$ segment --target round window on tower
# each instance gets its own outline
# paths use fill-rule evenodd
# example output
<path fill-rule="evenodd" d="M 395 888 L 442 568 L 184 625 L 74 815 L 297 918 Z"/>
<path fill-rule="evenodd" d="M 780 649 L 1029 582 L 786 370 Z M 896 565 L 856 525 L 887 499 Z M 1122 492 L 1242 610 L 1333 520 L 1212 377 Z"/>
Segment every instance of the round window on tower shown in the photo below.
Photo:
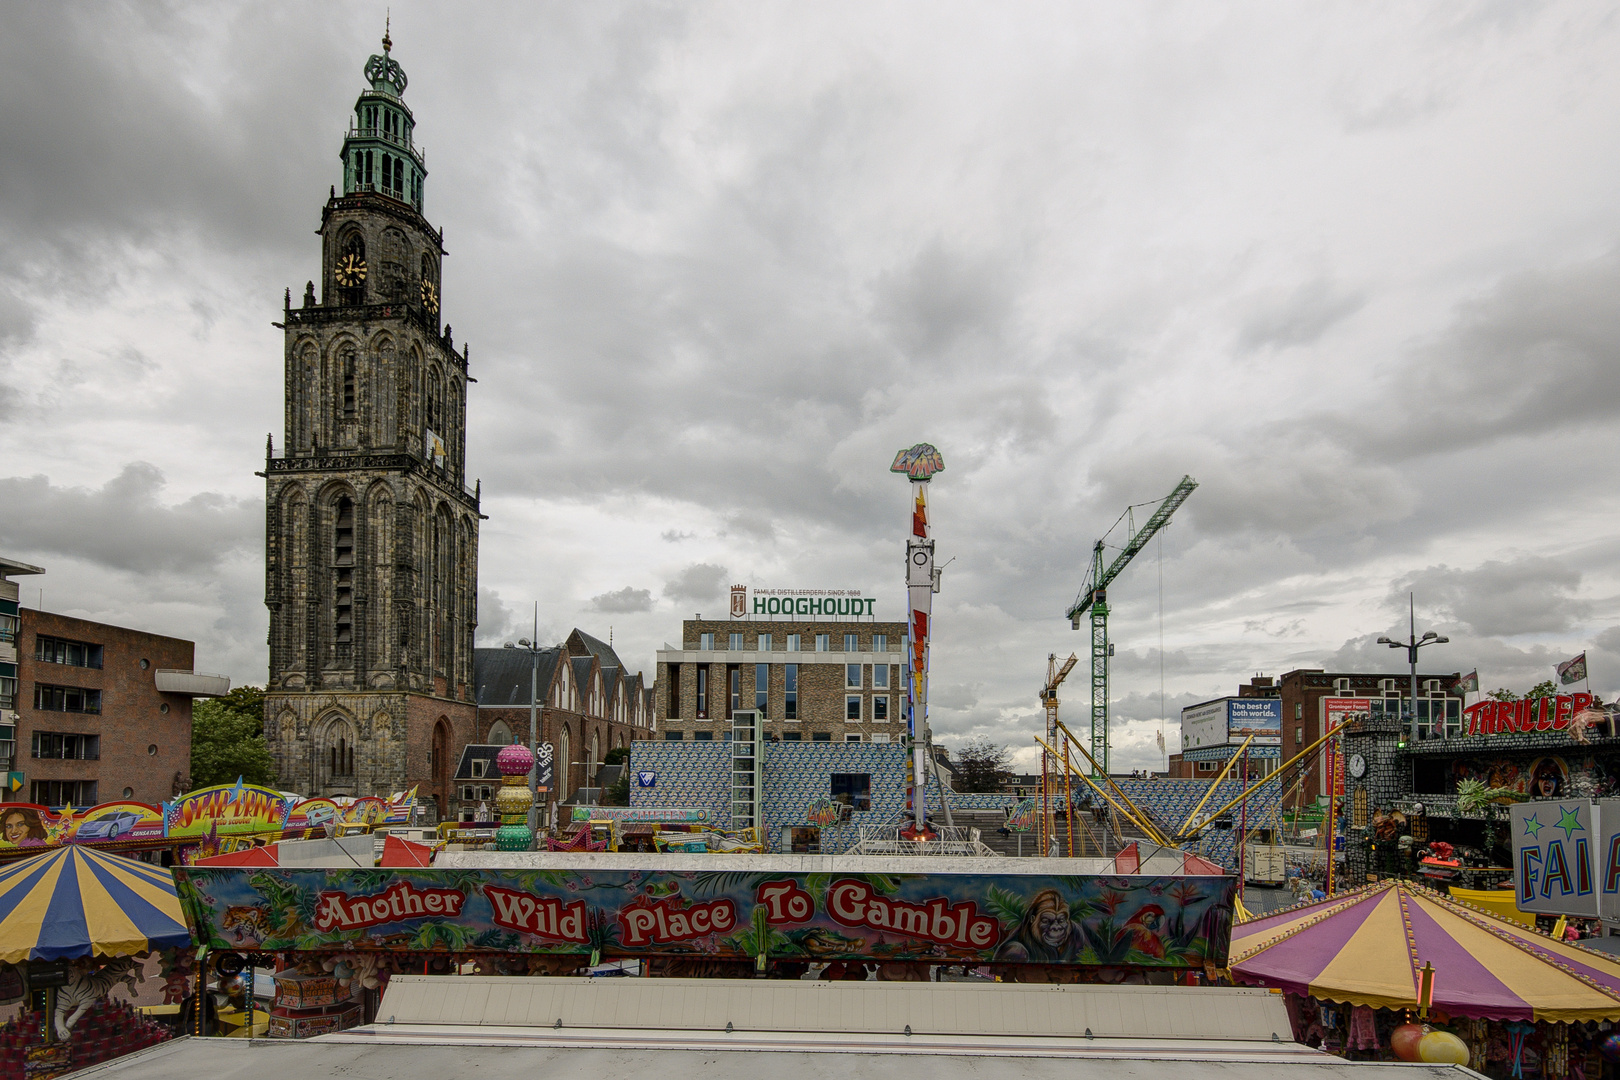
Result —
<path fill-rule="evenodd" d="M 123 788 L 122 797 L 127 800 L 132 798 L 134 793 L 132 788 L 128 787 Z"/>
<path fill-rule="evenodd" d="M 141 670 L 147 670 L 150 666 L 150 661 L 144 658 L 139 661 L 139 666 Z"/>
<path fill-rule="evenodd" d="M 156 756 L 158 752 L 158 746 L 155 744 L 150 744 L 147 749 L 148 756 Z"/>

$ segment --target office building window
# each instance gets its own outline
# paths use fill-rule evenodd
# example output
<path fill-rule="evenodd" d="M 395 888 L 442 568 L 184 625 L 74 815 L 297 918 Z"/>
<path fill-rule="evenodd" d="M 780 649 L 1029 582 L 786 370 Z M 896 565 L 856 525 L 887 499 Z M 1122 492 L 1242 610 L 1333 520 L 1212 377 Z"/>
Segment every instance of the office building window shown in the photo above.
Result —
<path fill-rule="evenodd" d="M 846 695 L 846 721 L 858 721 L 862 720 L 861 698 L 859 695 Z"/>
<path fill-rule="evenodd" d="M 103 646 L 41 635 L 36 638 L 36 661 L 99 669 L 103 667 Z"/>
<path fill-rule="evenodd" d="M 1304 728 L 1301 726 L 1296 726 L 1295 733 L 1295 738 L 1296 744 L 1303 745 L 1304 741 Z"/>
<path fill-rule="evenodd" d="M 850 806 L 853 811 L 863 811 L 870 810 L 871 789 L 871 778 L 869 774 L 843 774 L 835 773 L 830 776 L 830 795 L 833 801 Z"/>
<path fill-rule="evenodd" d="M 728 649 L 732 651 L 741 651 L 744 647 L 744 634 L 737 632 L 729 634 Z"/>
<path fill-rule="evenodd" d="M 801 635 L 796 633 L 787 635 L 787 643 L 786 647 L 787 651 L 794 652 L 801 651 Z"/>
<path fill-rule="evenodd" d="M 684 733 L 680 731 L 674 731 L 666 730 L 664 734 L 665 741 L 682 741 L 684 737 Z"/>
<path fill-rule="evenodd" d="M 758 651 L 769 652 L 773 650 L 773 640 L 771 634 L 760 634 L 758 637 Z"/>
<path fill-rule="evenodd" d="M 760 712 L 762 719 L 767 715 L 768 695 L 769 664 L 755 664 L 755 708 Z"/>
<path fill-rule="evenodd" d="M 858 634 L 848 633 L 843 636 L 844 643 L 843 648 L 845 652 L 855 652 L 859 651 L 858 638 Z"/>
<path fill-rule="evenodd" d="M 727 716 L 728 720 L 733 713 L 741 708 L 740 681 L 740 667 L 736 665 L 728 665 L 729 705 Z"/>
<path fill-rule="evenodd" d="M 858 733 L 846 733 L 845 738 L 845 742 L 854 742 L 858 743 L 862 740 L 862 736 Z"/>
<path fill-rule="evenodd" d="M 715 648 L 715 633 L 701 633 L 699 640 L 699 646 L 700 650 L 711 651 Z"/>
<path fill-rule="evenodd" d="M 872 669 L 872 686 L 876 689 L 884 689 L 888 688 L 889 682 L 889 666 L 885 664 L 874 665 Z"/>
<path fill-rule="evenodd" d="M 798 731 L 789 731 L 781 733 L 781 740 L 785 742 L 795 742 L 802 741 L 802 733 Z"/>
<path fill-rule="evenodd" d="M 797 664 L 786 664 L 785 669 L 785 695 L 784 720 L 797 720 Z"/>
<path fill-rule="evenodd" d="M 100 714 L 101 709 L 101 690 L 54 686 L 36 683 L 35 701 L 34 706 L 35 710 Z"/>
<path fill-rule="evenodd" d="M 43 759 L 99 760 L 99 736 L 91 734 L 77 734 L 41 732 L 33 732 L 32 737 L 32 758 Z"/>
<path fill-rule="evenodd" d="M 872 647 L 874 652 L 886 652 L 888 648 L 886 635 L 882 634 L 873 634 Z"/>
<path fill-rule="evenodd" d="M 811 741 L 816 742 L 831 742 L 831 732 L 812 732 Z"/>
<path fill-rule="evenodd" d="M 76 807 L 89 807 L 98 804 L 97 781 L 36 781 L 30 785 L 30 802 L 51 807 L 71 806 Z"/>
<path fill-rule="evenodd" d="M 846 664 L 846 687 L 858 689 L 862 686 L 861 677 L 862 679 L 861 665 L 857 664 Z"/>
<path fill-rule="evenodd" d="M 681 716 L 680 686 L 681 664 L 670 664 L 668 670 L 669 674 L 667 699 L 665 713 L 666 719 L 677 718 Z"/>
<path fill-rule="evenodd" d="M 713 731 L 695 731 L 693 734 L 693 741 L 713 741 Z"/>
<path fill-rule="evenodd" d="M 815 650 L 818 652 L 825 652 L 830 651 L 831 634 L 817 634 L 815 637 Z"/>
<path fill-rule="evenodd" d="M 888 711 L 889 699 L 887 695 L 878 695 L 873 697 L 873 722 L 886 722 L 889 718 Z"/>
<path fill-rule="evenodd" d="M 709 671 L 707 665 L 699 665 L 696 672 L 696 719 L 708 719 L 707 687 Z"/>
<path fill-rule="evenodd" d="M 875 733 L 870 736 L 868 741 L 875 743 L 881 743 L 886 744 L 890 742 L 890 735 L 886 733 Z"/>

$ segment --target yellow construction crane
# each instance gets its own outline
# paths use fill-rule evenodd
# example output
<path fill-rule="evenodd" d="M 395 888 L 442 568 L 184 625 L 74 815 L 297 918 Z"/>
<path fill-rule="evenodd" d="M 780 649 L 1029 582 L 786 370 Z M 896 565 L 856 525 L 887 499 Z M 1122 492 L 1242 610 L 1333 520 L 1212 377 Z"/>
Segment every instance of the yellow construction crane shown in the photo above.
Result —
<path fill-rule="evenodd" d="M 1049 655 L 1047 683 L 1040 692 L 1040 698 L 1045 708 L 1046 718 L 1046 745 L 1056 742 L 1059 727 L 1058 714 L 1059 705 L 1058 688 L 1079 661 L 1074 653 L 1059 667 L 1055 653 Z M 1051 804 L 1056 793 L 1053 773 L 1056 763 L 1050 750 L 1043 750 L 1042 777 L 1041 852 L 1049 852 L 1054 829 Z M 1062 770 L 1064 780 L 1065 808 L 1065 821 L 1073 811 L 1068 798 L 1069 790 L 1068 768 Z M 1071 822 L 1068 827 L 1069 856 L 1073 856 L 1073 827 Z M 1068 748 L 1065 736 L 1062 759 L 1067 766 Z"/>

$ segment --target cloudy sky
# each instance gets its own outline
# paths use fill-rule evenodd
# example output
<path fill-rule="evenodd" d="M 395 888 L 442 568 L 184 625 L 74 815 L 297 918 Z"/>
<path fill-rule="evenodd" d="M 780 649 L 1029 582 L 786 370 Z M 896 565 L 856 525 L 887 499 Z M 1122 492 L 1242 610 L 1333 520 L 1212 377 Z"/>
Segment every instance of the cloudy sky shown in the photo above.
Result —
<path fill-rule="evenodd" d="M 948 463 L 931 494 L 944 574 L 934 655 L 934 726 L 943 743 L 986 734 L 1028 752 L 1047 655 L 1084 647 L 1064 619 L 1094 541 L 1128 505 L 1162 498 L 1185 472 L 1201 487 L 1113 589 L 1118 766 L 1156 765 L 1159 718 L 1264 671 L 1389 668 L 1373 638 L 1403 627 L 1411 589 L 1421 625 L 1451 635 L 1432 666 L 1522 691 L 1584 647 L 1597 691 L 1620 691 L 1620 514 L 1611 503 L 1620 471 L 1620 21 L 1612 4 L 1507 2 L 1441 4 L 392 4 L 393 36 L 430 170 L 425 212 L 445 229 L 444 316 L 472 349 L 469 472 L 483 480 L 480 641 L 517 636 L 537 601 L 543 639 L 590 629 L 647 672 L 684 617 L 723 612 L 725 585 L 867 589 L 898 618 L 908 491 L 887 469 L 896 449 L 928 439 Z M 0 6 L 0 551 L 49 568 L 24 584 L 25 604 L 195 638 L 198 667 L 262 682 L 265 662 L 262 559 L 264 435 L 282 430 L 280 300 L 317 274 L 319 216 L 366 57 L 380 46 L 383 4 L 65 4 Z"/>

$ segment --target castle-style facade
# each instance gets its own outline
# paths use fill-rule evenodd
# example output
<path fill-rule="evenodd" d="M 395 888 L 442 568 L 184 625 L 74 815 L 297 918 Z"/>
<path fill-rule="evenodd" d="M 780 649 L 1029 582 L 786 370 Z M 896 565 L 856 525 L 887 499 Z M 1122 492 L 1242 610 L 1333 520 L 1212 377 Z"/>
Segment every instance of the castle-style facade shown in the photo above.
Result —
<path fill-rule="evenodd" d="M 385 35 L 382 54 L 370 56 L 350 129 L 342 145 L 343 192 L 333 191 L 322 212 L 319 296 L 312 281 L 295 307 L 289 292 L 285 309 L 285 430 L 279 451 L 271 443 L 266 461 L 266 601 L 270 616 L 266 734 L 284 788 L 313 796 L 385 794 L 413 786 L 444 815 L 451 811 L 452 773 L 463 746 L 479 738 L 474 668 L 480 494 L 466 482 L 464 431 L 469 352 L 453 346 L 450 325 L 441 325 L 442 234 L 422 216 L 426 168 L 413 136 L 414 117 L 402 98 L 407 82 Z"/>

